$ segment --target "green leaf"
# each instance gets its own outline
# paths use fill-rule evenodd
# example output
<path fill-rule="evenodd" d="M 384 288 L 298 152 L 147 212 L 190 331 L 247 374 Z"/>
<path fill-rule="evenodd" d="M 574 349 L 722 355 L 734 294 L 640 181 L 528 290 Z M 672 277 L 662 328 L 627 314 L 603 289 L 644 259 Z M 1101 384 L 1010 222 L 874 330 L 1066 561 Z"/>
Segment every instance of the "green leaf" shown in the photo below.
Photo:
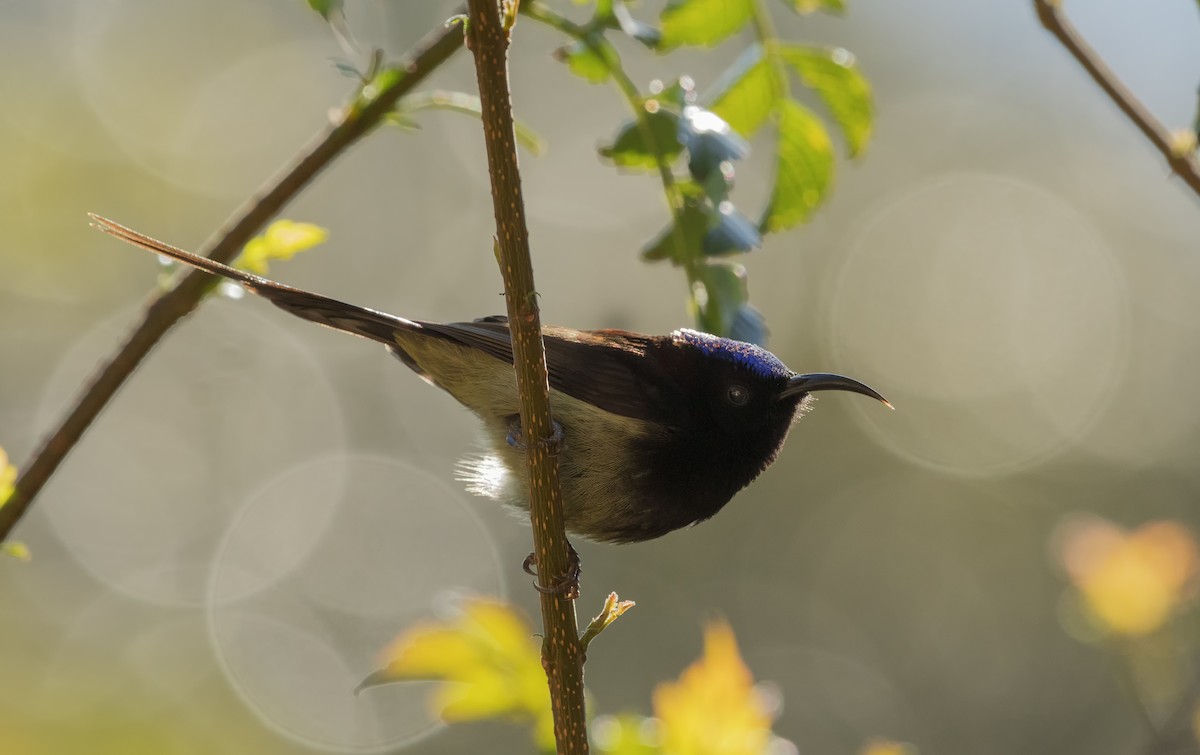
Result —
<path fill-rule="evenodd" d="M 579 40 L 568 46 L 560 48 L 553 53 L 554 57 L 561 62 L 565 62 L 572 73 L 594 84 L 603 83 L 611 77 L 611 72 L 621 66 L 618 53 L 612 45 L 599 34 L 589 34 L 587 40 Z"/>
<path fill-rule="evenodd" d="M 822 201 L 831 184 L 834 164 L 832 146 L 823 124 L 813 113 L 791 99 L 780 102 L 775 180 L 771 198 L 760 225 L 763 232 L 774 232 L 786 229 L 806 221 L 815 207 Z"/>
<path fill-rule="evenodd" d="M 333 15 L 341 13 L 344 4 L 344 0 L 308 0 L 308 3 L 311 8 L 328 21 Z"/>
<path fill-rule="evenodd" d="M 645 126 L 637 118 L 624 124 L 611 145 L 600 148 L 599 152 L 620 167 L 653 170 L 657 170 L 659 158 L 668 163 L 673 162 L 684 148 L 680 140 L 679 115 L 664 109 L 658 108 L 645 114 L 650 138 L 648 143 Z M 646 104 L 657 103 L 653 99 Z"/>
<path fill-rule="evenodd" d="M 670 259 L 678 266 L 690 259 L 700 256 L 704 238 L 708 231 L 712 208 L 704 200 L 697 186 L 691 185 L 686 189 L 683 205 L 679 212 L 678 219 L 673 221 L 652 240 L 643 247 L 642 256 L 644 260 L 653 261 Z"/>
<path fill-rule="evenodd" d="M 275 221 L 261 234 L 250 240 L 244 247 L 235 264 L 237 268 L 261 275 L 266 274 L 271 260 L 286 260 L 301 252 L 320 244 L 327 238 L 328 233 L 324 228 L 311 224 L 281 219 Z"/>
<path fill-rule="evenodd" d="M 808 14 L 820 10 L 839 14 L 845 12 L 845 4 L 844 0 L 780 0 L 786 5 L 798 14 Z"/>
<path fill-rule="evenodd" d="M 599 614 L 593 618 L 581 636 L 580 643 L 582 650 L 586 651 L 593 640 L 619 617 L 637 604 L 631 600 L 621 601 L 617 593 L 610 592 Z"/>
<path fill-rule="evenodd" d="M 845 135 L 850 156 L 856 156 L 864 149 L 872 131 L 873 111 L 870 84 L 857 68 L 854 56 L 843 48 L 820 48 L 793 46 L 779 46 L 778 53 L 797 73 L 804 84 L 815 91 L 829 109 Z"/>
<path fill-rule="evenodd" d="M 681 45 L 714 46 L 741 29 L 754 13 L 754 0 L 670 0 L 661 16 L 662 39 L 660 45 L 660 50 L 669 50 Z"/>
<path fill-rule="evenodd" d="M 757 132 L 773 111 L 781 95 L 782 91 L 775 69 L 764 55 L 762 47 L 756 44 L 748 48 L 726 72 L 713 88 L 712 94 L 705 98 L 711 102 L 709 109 L 720 117 L 742 136 L 748 138 Z"/>
<path fill-rule="evenodd" d="M 729 334 L 737 311 L 747 301 L 748 291 L 745 281 L 745 268 L 739 264 L 720 262 L 713 262 L 699 266 L 698 278 L 693 285 L 692 299 L 698 328 L 705 332 L 725 336 Z"/>

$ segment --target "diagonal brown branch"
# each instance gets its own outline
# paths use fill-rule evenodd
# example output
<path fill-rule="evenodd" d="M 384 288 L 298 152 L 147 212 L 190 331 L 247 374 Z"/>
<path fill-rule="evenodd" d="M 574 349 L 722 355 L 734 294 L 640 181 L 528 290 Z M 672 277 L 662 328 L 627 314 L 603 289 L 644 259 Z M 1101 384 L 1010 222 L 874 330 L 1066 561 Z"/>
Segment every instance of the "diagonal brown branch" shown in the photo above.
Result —
<path fill-rule="evenodd" d="M 1192 150 L 1182 151 L 1175 147 L 1171 134 L 1115 75 L 1103 60 L 1078 32 L 1061 11 L 1062 0 L 1033 0 L 1042 25 L 1053 34 L 1084 68 L 1093 79 L 1163 155 L 1171 169 L 1196 193 L 1200 196 L 1200 163 Z"/>
<path fill-rule="evenodd" d="M 347 107 L 340 120 L 320 135 L 268 189 L 243 205 L 206 252 L 214 260 L 230 262 L 259 230 L 335 158 L 378 125 L 400 99 L 462 46 L 462 32 L 457 26 L 438 28 L 421 40 L 395 68 L 401 74 L 369 100 L 362 97 Z M 27 464 L 17 482 L 14 495 L 0 510 L 0 541 L 6 539 L 51 476 L 105 406 L 166 332 L 196 307 L 211 284 L 210 276 L 194 271 L 147 306 L 141 321 L 115 355 L 98 370 L 62 421 Z"/>
<path fill-rule="evenodd" d="M 565 534 L 557 460 L 553 448 L 547 372 L 517 158 L 507 66 L 509 32 L 515 6 L 508 0 L 503 18 L 497 0 L 469 0 L 468 43 L 475 56 L 497 229 L 496 252 L 505 286 L 521 412 L 529 468 L 531 517 L 540 584 L 544 634 L 542 657 L 550 689 L 558 753 L 581 755 L 588 752 L 583 681 L 583 652 L 580 644 L 573 600 L 554 588 L 555 580 L 569 571 L 570 547 Z"/>

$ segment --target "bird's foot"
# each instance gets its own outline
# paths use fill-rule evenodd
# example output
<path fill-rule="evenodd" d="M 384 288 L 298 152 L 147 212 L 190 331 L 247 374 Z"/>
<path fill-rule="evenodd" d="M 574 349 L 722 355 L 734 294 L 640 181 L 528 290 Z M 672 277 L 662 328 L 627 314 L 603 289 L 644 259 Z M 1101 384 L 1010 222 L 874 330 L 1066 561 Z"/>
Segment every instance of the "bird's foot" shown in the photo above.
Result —
<path fill-rule="evenodd" d="M 534 588 L 538 591 L 545 594 L 553 594 L 571 600 L 577 599 L 579 595 L 580 578 L 582 573 L 580 557 L 568 540 L 568 566 L 565 574 L 555 580 L 553 584 L 546 586 L 535 583 Z M 523 571 L 532 576 L 538 577 L 536 553 L 531 552 L 524 561 L 522 567 Z"/>
<path fill-rule="evenodd" d="M 565 448 L 565 436 L 562 426 L 556 421 L 552 420 L 552 434 L 548 437 L 539 440 L 537 444 L 548 448 L 550 455 L 559 455 Z M 527 450 L 527 446 L 524 442 L 520 415 L 512 415 L 509 419 L 506 440 L 509 445 L 518 450 L 523 451 Z"/>

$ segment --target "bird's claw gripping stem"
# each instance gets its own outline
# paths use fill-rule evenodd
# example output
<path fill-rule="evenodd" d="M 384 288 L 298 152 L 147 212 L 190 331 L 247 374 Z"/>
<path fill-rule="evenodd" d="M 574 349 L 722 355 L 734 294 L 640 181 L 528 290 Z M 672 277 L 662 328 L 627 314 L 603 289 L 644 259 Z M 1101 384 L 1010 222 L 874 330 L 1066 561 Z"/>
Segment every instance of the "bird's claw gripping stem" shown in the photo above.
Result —
<path fill-rule="evenodd" d="M 567 571 L 552 584 L 548 586 L 543 586 L 534 582 L 534 588 L 538 591 L 545 594 L 553 594 L 571 600 L 578 599 L 581 573 L 581 563 L 579 555 L 572 545 L 568 541 L 568 564 Z M 524 561 L 522 567 L 523 571 L 532 576 L 537 576 L 537 554 L 531 552 Z"/>
<path fill-rule="evenodd" d="M 565 449 L 565 438 L 562 426 L 556 421 L 552 421 L 552 435 L 539 440 L 538 444 L 547 448 L 550 454 L 556 456 Z M 526 451 L 528 446 L 524 443 L 520 415 L 514 415 L 509 418 L 506 440 L 510 446 L 520 451 Z"/>

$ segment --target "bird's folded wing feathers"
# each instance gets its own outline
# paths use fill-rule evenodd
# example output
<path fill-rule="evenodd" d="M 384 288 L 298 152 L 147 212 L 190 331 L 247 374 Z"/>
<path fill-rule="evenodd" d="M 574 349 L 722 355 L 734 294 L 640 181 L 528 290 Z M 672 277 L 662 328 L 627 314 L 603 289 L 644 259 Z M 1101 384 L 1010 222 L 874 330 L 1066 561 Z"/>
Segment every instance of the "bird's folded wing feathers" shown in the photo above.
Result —
<path fill-rule="evenodd" d="M 654 360 L 645 359 L 645 351 L 656 347 L 657 338 L 618 330 L 583 331 L 547 326 L 543 330 L 550 387 L 618 415 L 669 425 L 679 424 L 685 409 L 675 397 L 679 394 L 671 388 L 669 379 Z M 422 328 L 511 364 L 513 360 L 511 334 L 506 318 L 490 317 L 467 323 L 444 324 L 421 322 Z"/>

